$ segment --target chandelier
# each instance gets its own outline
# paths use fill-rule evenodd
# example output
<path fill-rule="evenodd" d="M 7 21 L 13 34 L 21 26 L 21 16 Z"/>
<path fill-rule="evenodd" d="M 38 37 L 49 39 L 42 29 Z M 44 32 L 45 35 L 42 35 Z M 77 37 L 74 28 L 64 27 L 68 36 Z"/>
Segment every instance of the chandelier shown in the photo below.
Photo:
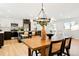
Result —
<path fill-rule="evenodd" d="M 41 35 L 42 39 L 41 37 L 41 40 L 46 40 L 46 35 L 45 26 L 47 26 L 47 23 L 50 22 L 50 18 L 47 17 L 44 10 L 43 6 L 43 2 L 42 5 L 42 6 L 41 10 L 38 15 L 38 19 L 36 20 L 35 21 L 42 26 Z M 41 15 L 41 16 L 40 17 L 40 15 Z"/>
<path fill-rule="evenodd" d="M 50 22 L 50 17 L 49 19 L 45 13 L 43 6 L 43 2 L 42 4 L 42 7 L 40 11 L 37 16 L 38 16 L 37 20 L 33 20 L 35 21 L 41 25 L 41 26 L 45 26 L 43 25 L 47 26 L 47 23 Z"/>

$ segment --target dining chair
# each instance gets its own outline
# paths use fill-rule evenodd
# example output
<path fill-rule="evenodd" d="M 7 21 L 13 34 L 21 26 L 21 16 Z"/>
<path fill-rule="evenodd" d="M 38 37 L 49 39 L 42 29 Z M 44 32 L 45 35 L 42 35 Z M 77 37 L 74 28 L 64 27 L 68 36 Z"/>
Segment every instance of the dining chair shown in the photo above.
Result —
<path fill-rule="evenodd" d="M 66 40 L 64 41 L 65 45 L 64 44 L 64 49 L 63 53 L 68 56 L 70 56 L 69 50 L 70 52 L 71 43 L 72 37 L 69 37 L 64 39 Z M 66 51 L 66 52 L 65 53 L 65 51 Z"/>
<path fill-rule="evenodd" d="M 36 34 L 36 32 L 34 31 L 32 31 L 32 36 L 35 36 Z"/>
<path fill-rule="evenodd" d="M 33 37 L 32 36 L 32 31 L 29 31 L 29 38 Z"/>
<path fill-rule="evenodd" d="M 58 56 L 62 56 L 63 49 L 65 48 L 63 46 L 64 42 L 63 44 L 64 40 L 63 38 L 62 40 L 52 41 L 51 42 L 49 50 L 49 56 L 51 56 L 57 54 Z"/>

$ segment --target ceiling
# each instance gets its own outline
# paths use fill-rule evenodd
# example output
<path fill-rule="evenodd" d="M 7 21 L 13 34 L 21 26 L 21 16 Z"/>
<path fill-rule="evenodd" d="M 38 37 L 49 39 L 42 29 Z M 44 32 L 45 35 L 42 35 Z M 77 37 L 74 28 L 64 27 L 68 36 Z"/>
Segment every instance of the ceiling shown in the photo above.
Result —
<path fill-rule="evenodd" d="M 39 12 L 40 12 L 41 8 L 41 3 L 0 3 L 0 18 L 19 18 L 17 19 L 21 18 L 19 19 L 28 18 L 32 18 L 36 17 Z M 47 15 L 49 17 L 57 19 L 57 20 L 70 18 L 79 17 L 79 3 L 44 3 L 44 8 Z"/>

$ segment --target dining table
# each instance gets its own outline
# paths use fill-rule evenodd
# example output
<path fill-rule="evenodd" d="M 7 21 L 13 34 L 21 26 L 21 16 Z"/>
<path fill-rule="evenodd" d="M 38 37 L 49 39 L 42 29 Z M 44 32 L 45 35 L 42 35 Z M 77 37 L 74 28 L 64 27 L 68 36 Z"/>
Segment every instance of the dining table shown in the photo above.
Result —
<path fill-rule="evenodd" d="M 43 40 L 41 40 L 41 36 L 32 36 L 32 38 L 23 39 L 21 40 L 27 47 L 28 45 L 28 55 L 31 56 L 32 56 L 32 52 L 35 51 L 39 50 L 38 51 L 40 50 L 41 54 L 41 56 L 48 56 L 49 50 L 50 45 L 51 41 L 56 41 L 60 39 L 61 38 L 54 38 L 51 40 L 48 38 L 47 38 Z M 66 37 L 62 37 L 61 39 L 62 39 Z"/>
<path fill-rule="evenodd" d="M 32 36 L 32 38 L 23 39 L 21 40 L 24 44 L 28 46 L 28 55 L 31 56 L 32 56 L 32 51 L 40 50 L 41 54 L 41 56 L 45 56 L 49 53 L 46 51 L 48 51 L 47 47 L 48 48 L 50 44 L 50 40 L 49 39 L 41 40 L 41 37 L 39 36 Z"/>

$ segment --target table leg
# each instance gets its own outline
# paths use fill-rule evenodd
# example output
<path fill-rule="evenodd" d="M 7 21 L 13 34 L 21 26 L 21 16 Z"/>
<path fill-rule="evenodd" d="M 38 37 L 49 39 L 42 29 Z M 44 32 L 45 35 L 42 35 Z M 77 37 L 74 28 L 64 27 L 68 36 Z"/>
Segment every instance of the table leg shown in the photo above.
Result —
<path fill-rule="evenodd" d="M 31 50 L 32 49 L 28 48 L 28 55 L 31 56 L 32 56 Z"/>
<path fill-rule="evenodd" d="M 45 47 L 40 50 L 41 54 L 41 56 L 48 56 L 48 48 Z"/>

